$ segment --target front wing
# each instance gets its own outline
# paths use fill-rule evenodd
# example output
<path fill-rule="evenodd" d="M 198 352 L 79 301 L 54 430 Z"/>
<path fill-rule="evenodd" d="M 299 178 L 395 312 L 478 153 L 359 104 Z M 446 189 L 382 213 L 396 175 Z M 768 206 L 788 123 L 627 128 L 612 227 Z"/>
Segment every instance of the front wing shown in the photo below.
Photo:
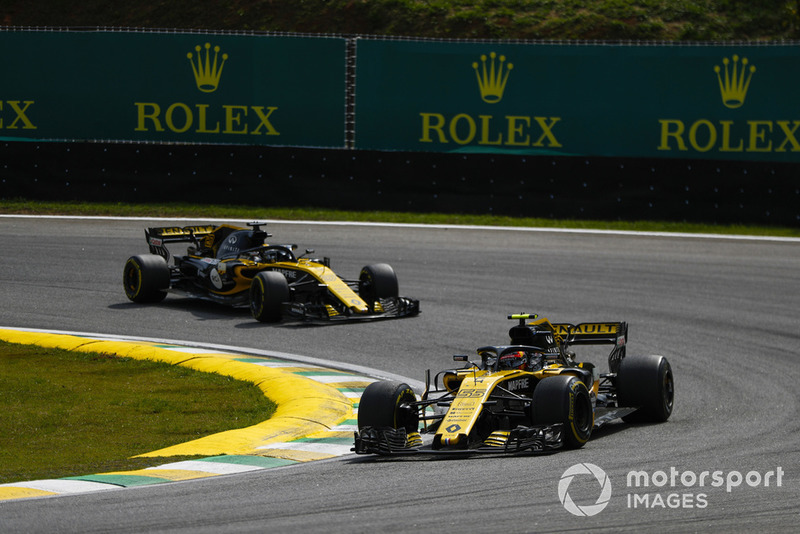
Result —
<path fill-rule="evenodd" d="M 419 314 L 419 301 L 406 297 L 395 297 L 393 298 L 380 299 L 380 304 L 374 312 L 364 313 L 340 313 L 331 307 L 326 305 L 306 302 L 288 302 L 283 305 L 283 314 L 308 322 L 329 322 L 361 320 L 372 320 L 415 316 Z"/>
<path fill-rule="evenodd" d="M 424 443 L 422 435 L 418 432 L 408 432 L 403 428 L 397 429 L 389 427 L 365 427 L 354 433 L 354 446 L 351 450 L 358 454 L 374 454 L 385 456 L 420 454 L 461 454 L 486 453 L 502 454 L 507 453 L 543 453 L 563 448 L 562 424 L 521 426 L 509 431 L 495 431 L 478 447 L 467 449 L 442 448 L 436 449 L 429 443 Z M 595 412 L 594 429 L 631 413 L 635 411 L 635 407 L 621 407 L 623 408 L 599 409 Z"/>
<path fill-rule="evenodd" d="M 355 433 L 353 451 L 358 454 L 377 454 L 383 456 L 389 456 L 419 454 L 476 454 L 543 453 L 563 448 L 562 424 L 549 425 L 520 426 L 512 430 L 494 432 L 478 447 L 466 449 L 446 448 L 435 448 L 430 444 L 425 444 L 419 432 L 408 432 L 403 428 L 397 429 L 389 427 L 365 427 Z"/>

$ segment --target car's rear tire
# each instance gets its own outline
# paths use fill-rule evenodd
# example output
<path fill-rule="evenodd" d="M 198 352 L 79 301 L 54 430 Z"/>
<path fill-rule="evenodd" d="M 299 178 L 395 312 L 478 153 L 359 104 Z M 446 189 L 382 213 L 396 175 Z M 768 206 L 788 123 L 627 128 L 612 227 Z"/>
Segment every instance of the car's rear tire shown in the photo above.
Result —
<path fill-rule="evenodd" d="M 559 375 L 544 378 L 535 387 L 532 398 L 531 409 L 531 417 L 534 424 L 562 424 L 564 447 L 573 449 L 582 447 L 590 438 L 594 421 L 592 405 L 589 393 L 584 383 L 577 377 L 573 375 Z"/>
<path fill-rule="evenodd" d="M 621 360 L 616 380 L 618 402 L 621 407 L 638 407 L 638 410 L 622 418 L 628 422 L 664 422 L 669 418 L 672 412 L 674 403 L 674 381 L 670 364 L 664 356 L 654 355 L 629 355 Z"/>
<path fill-rule="evenodd" d="M 170 271 L 166 261 L 162 256 L 151 254 L 132 256 L 126 261 L 123 272 L 123 283 L 126 296 L 135 303 L 153 303 L 162 301 L 166 297 L 170 282 Z"/>
<path fill-rule="evenodd" d="M 399 294 L 398 283 L 396 275 L 393 269 L 389 264 L 381 263 L 364 266 L 359 274 L 359 294 L 372 310 L 376 301 L 385 298 L 396 298 Z"/>
<path fill-rule="evenodd" d="M 282 304 L 290 300 L 290 291 L 285 277 L 280 273 L 273 271 L 262 271 L 255 276 L 250 286 L 250 308 L 252 316 L 260 322 L 280 322 L 282 314 Z"/>
<path fill-rule="evenodd" d="M 363 393 L 359 402 L 358 417 L 358 430 L 368 427 L 390 427 L 395 429 L 404 428 L 408 432 L 414 432 L 418 430 L 419 419 L 416 409 L 407 409 L 400 407 L 404 403 L 416 402 L 416 397 L 410 386 L 404 383 L 395 381 L 380 381 L 369 384 Z"/>

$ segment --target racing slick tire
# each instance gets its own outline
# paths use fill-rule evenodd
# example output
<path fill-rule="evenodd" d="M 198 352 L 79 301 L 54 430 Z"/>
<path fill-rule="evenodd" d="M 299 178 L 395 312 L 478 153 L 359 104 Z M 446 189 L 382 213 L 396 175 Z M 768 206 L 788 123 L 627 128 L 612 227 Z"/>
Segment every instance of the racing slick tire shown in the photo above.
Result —
<path fill-rule="evenodd" d="M 618 402 L 620 407 L 640 407 L 636 411 L 622 418 L 627 422 L 664 422 L 669 418 L 672 412 L 674 401 L 674 381 L 670 364 L 664 356 L 656 355 L 629 355 L 621 360 L 616 380 Z"/>
<path fill-rule="evenodd" d="M 400 406 L 406 402 L 416 402 L 416 397 L 411 387 L 405 383 L 394 381 L 380 381 L 369 384 L 362 395 L 359 403 L 358 416 L 358 430 L 368 427 L 389 427 L 397 429 L 404 428 L 408 432 L 416 432 L 418 428 L 418 414 L 416 409 L 405 409 Z"/>
<path fill-rule="evenodd" d="M 573 375 L 564 375 L 543 378 L 536 386 L 533 393 L 531 405 L 531 416 L 534 424 L 562 424 L 563 432 L 563 443 L 565 448 L 575 449 L 583 446 L 590 438 L 594 422 L 594 418 L 590 395 L 583 381 Z"/>
<path fill-rule="evenodd" d="M 396 298 L 399 294 L 399 290 L 397 277 L 393 269 L 389 264 L 383 263 L 368 265 L 362 268 L 359 277 L 359 296 L 367 303 L 371 310 L 373 309 L 376 301 L 383 298 Z"/>
<path fill-rule="evenodd" d="M 170 282 L 170 271 L 166 261 L 162 256 L 153 254 L 132 256 L 126 261 L 123 272 L 123 282 L 125 293 L 130 300 L 136 303 L 154 303 L 162 301 L 166 297 Z"/>
<path fill-rule="evenodd" d="M 251 284 L 249 296 L 251 315 L 260 322 L 280 322 L 282 313 L 282 304 L 290 300 L 290 292 L 286 279 L 282 274 L 272 271 L 262 271 L 255 276 Z"/>

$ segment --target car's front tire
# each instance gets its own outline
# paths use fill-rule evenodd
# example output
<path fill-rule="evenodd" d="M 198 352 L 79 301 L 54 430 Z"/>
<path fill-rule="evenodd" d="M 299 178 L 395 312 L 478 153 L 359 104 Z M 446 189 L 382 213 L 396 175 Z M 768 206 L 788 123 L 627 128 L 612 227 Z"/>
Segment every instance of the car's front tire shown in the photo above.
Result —
<path fill-rule="evenodd" d="M 255 276 L 251 284 L 249 297 L 250 299 L 250 308 L 252 316 L 259 321 L 264 322 L 280 322 L 282 314 L 282 304 L 290 300 L 290 292 L 286 279 L 282 274 L 272 271 L 262 271 Z"/>
<path fill-rule="evenodd" d="M 416 410 L 402 407 L 403 404 L 417 401 L 412 388 L 405 383 L 393 381 L 380 381 L 369 384 L 363 393 L 359 402 L 358 417 L 358 428 L 372 427 L 376 428 L 389 427 L 396 429 L 403 428 L 408 432 L 416 432 L 418 428 L 418 414 Z"/>
<path fill-rule="evenodd" d="M 375 302 L 384 298 L 396 298 L 399 294 L 399 288 L 396 274 L 392 267 L 384 262 L 363 267 L 359 276 L 359 295 L 367 304 L 371 310 L 375 308 Z"/>
<path fill-rule="evenodd" d="M 166 297 L 170 282 L 170 271 L 165 259 L 159 255 L 147 254 L 130 257 L 126 262 L 123 271 L 123 283 L 126 296 L 135 303 L 153 303 L 162 301 Z"/>
<path fill-rule="evenodd" d="M 531 409 L 531 416 L 534 424 L 562 424 L 564 447 L 573 449 L 582 447 L 590 438 L 594 422 L 593 412 L 590 395 L 584 383 L 577 377 L 573 375 L 559 375 L 544 378 L 535 387 L 532 398 Z"/>
<path fill-rule="evenodd" d="M 617 394 L 619 405 L 623 407 L 639 407 L 636 411 L 622 418 L 628 422 L 664 422 L 669 418 L 673 410 L 674 398 L 674 380 L 670 364 L 664 356 L 656 355 L 629 355 L 621 360 L 616 379 Z"/>

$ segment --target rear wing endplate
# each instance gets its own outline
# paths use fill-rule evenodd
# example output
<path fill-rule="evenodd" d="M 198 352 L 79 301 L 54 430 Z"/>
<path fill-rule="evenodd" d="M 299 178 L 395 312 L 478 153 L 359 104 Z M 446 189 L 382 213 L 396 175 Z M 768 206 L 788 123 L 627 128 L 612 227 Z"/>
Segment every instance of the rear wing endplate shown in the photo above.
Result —
<path fill-rule="evenodd" d="M 145 229 L 145 236 L 151 253 L 160 255 L 169 261 L 170 254 L 164 245 L 169 243 L 186 242 L 197 244 L 198 238 L 206 236 L 210 234 L 215 230 L 216 226 L 210 225 L 200 225 L 196 226 L 172 227 L 153 227 Z"/>

